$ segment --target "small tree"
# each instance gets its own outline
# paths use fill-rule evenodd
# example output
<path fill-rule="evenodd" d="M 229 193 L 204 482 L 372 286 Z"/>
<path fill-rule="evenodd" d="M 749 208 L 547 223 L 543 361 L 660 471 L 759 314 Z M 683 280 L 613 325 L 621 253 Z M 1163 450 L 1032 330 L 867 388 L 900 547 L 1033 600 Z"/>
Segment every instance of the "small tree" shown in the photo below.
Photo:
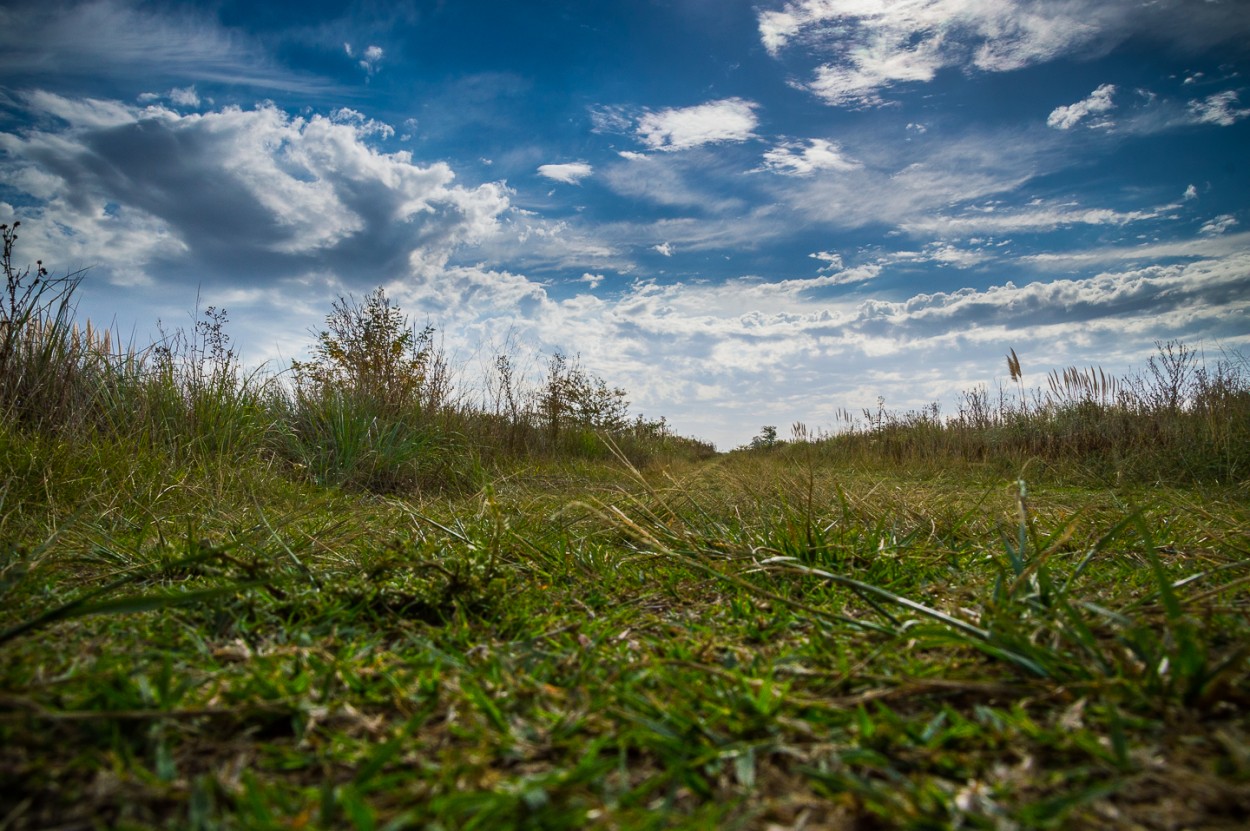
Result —
<path fill-rule="evenodd" d="M 584 370 L 575 358 L 572 362 L 563 353 L 556 351 L 549 360 L 546 380 L 538 395 L 538 409 L 553 446 L 564 424 L 568 423 L 596 430 L 618 432 L 627 426 L 628 399 L 625 389 L 610 386 L 601 378 Z"/>
<path fill-rule="evenodd" d="M 326 319 L 327 329 L 320 332 L 310 361 L 292 361 L 298 384 L 304 392 L 343 392 L 369 399 L 391 414 L 422 404 L 430 363 L 434 354 L 433 327 L 428 326 L 419 331 L 410 326 L 407 316 L 387 298 L 381 286 L 359 301 L 349 297 L 337 299 Z"/>
<path fill-rule="evenodd" d="M 770 425 L 766 425 L 761 428 L 761 433 L 752 439 L 750 445 L 751 449 L 765 449 L 773 447 L 778 444 L 778 435 L 776 426 Z"/>

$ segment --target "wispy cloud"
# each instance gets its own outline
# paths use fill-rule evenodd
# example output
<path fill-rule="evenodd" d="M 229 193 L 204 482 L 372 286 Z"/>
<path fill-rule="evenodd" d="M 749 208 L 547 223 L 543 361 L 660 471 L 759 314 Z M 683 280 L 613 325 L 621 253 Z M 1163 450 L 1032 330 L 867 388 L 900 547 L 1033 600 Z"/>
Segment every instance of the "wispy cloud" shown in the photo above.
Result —
<path fill-rule="evenodd" d="M 625 151 L 620 154 L 621 161 L 607 166 L 601 172 L 601 180 L 615 192 L 621 195 L 646 200 L 655 204 L 695 209 L 701 214 L 741 213 L 747 206 L 741 195 L 728 195 L 715 187 L 716 179 L 724 175 L 726 169 L 720 161 L 709 157 L 709 153 L 693 150 L 686 153 L 664 153 L 648 154 Z"/>
<path fill-rule="evenodd" d="M 824 139 L 809 139 L 805 146 L 798 142 L 785 142 L 764 153 L 762 169 L 790 175 L 805 176 L 822 170 L 843 171 L 854 170 L 862 166 L 859 162 L 846 156 L 841 147 L 837 144 Z"/>
<path fill-rule="evenodd" d="M 1225 126 L 1230 126 L 1243 118 L 1250 116 L 1250 108 L 1238 108 L 1239 96 L 1236 91 L 1224 91 L 1210 96 L 1200 101 L 1192 102 L 1189 106 L 1189 112 L 1197 122 Z"/>
<path fill-rule="evenodd" d="M 194 85 L 186 87 L 171 89 L 164 93 L 142 93 L 136 98 L 142 103 L 150 103 L 165 100 L 177 106 L 193 108 L 200 106 L 201 100 Z"/>
<path fill-rule="evenodd" d="M 667 151 L 683 150 L 710 143 L 739 142 L 752 138 L 758 122 L 755 112 L 757 104 L 740 98 L 730 98 L 685 108 L 673 108 L 647 113 L 638 120 L 636 132 L 638 138 L 648 149 Z"/>
<path fill-rule="evenodd" d="M 1071 105 L 1057 107 L 1050 114 L 1047 120 L 1048 126 L 1063 130 L 1069 130 L 1089 117 L 1105 114 L 1115 107 L 1112 97 L 1117 89 L 1114 84 L 1103 84 L 1096 88 L 1086 99 Z M 1107 118 L 1099 118 L 1086 126 L 1097 128 L 1105 128 L 1114 126 L 1114 122 Z"/>
<path fill-rule="evenodd" d="M 1099 32 L 1099 15 L 1096 4 L 1039 4 L 1016 0 L 982 4 L 965 0 L 923 0 L 919 2 L 862 3 L 857 0 L 804 0 L 786 3 L 780 10 L 763 10 L 758 17 L 762 43 L 774 56 L 795 42 L 805 44 L 818 55 L 833 59 L 819 66 L 807 88 L 830 104 L 840 106 L 877 106 L 884 103 L 883 95 L 897 84 L 932 81 L 938 71 L 949 66 L 1000 72 L 1047 60 L 1090 42 Z"/>
<path fill-rule="evenodd" d="M 1200 230 L 1200 234 L 1212 236 L 1223 234 L 1238 224 L 1238 220 L 1232 214 L 1222 214 L 1203 224 Z"/>
<path fill-rule="evenodd" d="M 384 49 L 376 45 L 369 45 L 358 55 L 351 43 L 344 43 L 344 50 L 349 57 L 358 59 L 358 64 L 367 74 L 372 75 L 378 71 L 380 63 L 385 55 Z"/>
<path fill-rule="evenodd" d="M 893 0 L 871 3 L 860 0 L 789 0 L 777 8 L 762 8 L 757 16 L 761 42 L 774 57 L 798 45 L 822 61 L 804 87 L 831 105 L 853 107 L 882 106 L 891 90 L 901 84 L 930 82 L 943 69 L 956 68 L 966 72 L 1004 72 L 1046 62 L 1065 55 L 1105 48 L 1138 33 L 1188 49 L 1246 35 L 1250 25 L 1234 4 L 1205 3 L 1165 0 L 1144 5 L 1132 0 L 1072 0 L 1050 3 L 1027 0 Z"/>
<path fill-rule="evenodd" d="M 959 215 L 938 215 L 909 219 L 901 226 L 910 233 L 931 233 L 941 235 L 996 234 L 1019 232 L 1044 232 L 1072 226 L 1122 226 L 1166 216 L 1176 205 L 1166 205 L 1146 210 L 1130 211 L 1117 211 L 1112 209 L 1082 207 L 1073 203 L 1032 205 L 1021 208 L 1005 208 L 993 204 L 972 208 Z"/>
<path fill-rule="evenodd" d="M 593 173 L 593 167 L 585 162 L 572 162 L 570 163 L 546 164 L 539 166 L 537 170 L 538 174 L 555 181 L 567 184 L 578 184 Z"/>
<path fill-rule="evenodd" d="M 42 0 L 35 2 L 16 1 L 0 8 L 0 73 L 10 82 L 34 78 L 45 88 L 52 78 L 110 77 L 141 85 L 154 77 L 240 84 L 273 90 L 325 93 L 334 89 L 326 80 L 292 72 L 276 64 L 255 40 L 224 27 L 202 11 L 185 6 L 158 6 L 115 0 Z"/>

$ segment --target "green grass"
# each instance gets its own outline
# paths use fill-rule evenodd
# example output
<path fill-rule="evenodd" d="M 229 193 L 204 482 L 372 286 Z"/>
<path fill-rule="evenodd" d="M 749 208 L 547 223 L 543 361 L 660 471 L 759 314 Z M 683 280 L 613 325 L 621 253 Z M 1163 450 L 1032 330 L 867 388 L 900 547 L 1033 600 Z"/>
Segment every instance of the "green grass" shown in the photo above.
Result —
<path fill-rule="evenodd" d="M 1250 513 L 1244 490 L 1041 488 L 1021 503 L 1018 485 L 956 474 L 930 479 L 784 463 L 748 456 L 638 475 L 623 466 L 549 464 L 470 496 L 377 499 L 263 478 L 237 484 L 257 498 L 195 505 L 211 483 L 189 476 L 161 488 L 167 518 L 153 522 L 67 515 L 57 534 L 5 562 L 0 770 L 2 827 L 262 828 L 903 827 L 1237 827 L 1250 805 L 1246 583 Z"/>
<path fill-rule="evenodd" d="M 74 331 L 63 306 L 26 308 L 0 370 L 0 829 L 840 828 L 1243 828 L 1250 819 L 1250 487 L 1233 436 L 1244 430 L 1245 378 L 1230 366 L 1173 399 L 1149 385 L 1072 431 L 1067 405 L 1005 410 L 985 423 L 883 417 L 848 434 L 715 456 L 641 419 L 600 439 L 589 426 L 474 409 L 441 393 L 441 407 L 370 400 L 360 388 L 291 389 L 238 371 L 213 309 L 192 339 L 116 354 Z"/>

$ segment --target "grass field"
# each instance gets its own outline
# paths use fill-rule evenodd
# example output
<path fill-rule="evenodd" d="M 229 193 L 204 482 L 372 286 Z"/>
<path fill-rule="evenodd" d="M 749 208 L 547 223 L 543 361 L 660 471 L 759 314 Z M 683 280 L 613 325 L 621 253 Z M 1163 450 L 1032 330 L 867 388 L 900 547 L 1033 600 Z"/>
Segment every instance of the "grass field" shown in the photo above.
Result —
<path fill-rule="evenodd" d="M 562 364 L 541 393 L 472 409 L 431 388 L 430 340 L 410 342 L 414 388 L 370 396 L 325 352 L 311 383 L 292 391 L 237 371 L 217 316 L 180 346 L 136 353 L 73 329 L 64 306 L 41 302 L 8 307 L 0 351 L 0 829 L 1008 828 L 1241 829 L 1250 823 L 1250 389 L 1242 364 L 1181 364 L 1165 350 L 1134 394 L 1074 380 L 994 408 L 977 395 L 957 418 L 876 413 L 842 436 L 798 438 L 719 455 L 649 424 L 619 420 L 612 389 Z"/>

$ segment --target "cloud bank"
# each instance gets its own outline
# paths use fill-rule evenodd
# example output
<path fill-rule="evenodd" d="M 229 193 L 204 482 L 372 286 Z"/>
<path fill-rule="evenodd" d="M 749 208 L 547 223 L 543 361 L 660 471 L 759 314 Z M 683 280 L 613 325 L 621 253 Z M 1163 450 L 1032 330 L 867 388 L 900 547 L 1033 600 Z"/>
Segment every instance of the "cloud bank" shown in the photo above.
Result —
<path fill-rule="evenodd" d="M 116 102 L 71 99 L 38 92 L 25 99 L 30 110 L 59 120 L 60 129 L 33 128 L 20 135 L 0 134 L 5 178 L 43 202 L 41 213 L 56 217 L 62 238 L 57 248 L 74 257 L 106 257 L 116 274 L 142 272 L 149 264 L 175 259 L 253 278 L 282 279 L 315 270 L 340 272 L 366 282 L 390 271 L 441 267 L 459 245 L 493 234 L 510 201 L 501 185 L 459 186 L 446 163 L 416 164 L 407 152 L 383 153 L 369 146 L 370 137 L 389 134 L 390 128 L 343 108 L 328 116 L 294 117 L 270 105 L 185 114 L 160 106 L 134 107 Z"/>

